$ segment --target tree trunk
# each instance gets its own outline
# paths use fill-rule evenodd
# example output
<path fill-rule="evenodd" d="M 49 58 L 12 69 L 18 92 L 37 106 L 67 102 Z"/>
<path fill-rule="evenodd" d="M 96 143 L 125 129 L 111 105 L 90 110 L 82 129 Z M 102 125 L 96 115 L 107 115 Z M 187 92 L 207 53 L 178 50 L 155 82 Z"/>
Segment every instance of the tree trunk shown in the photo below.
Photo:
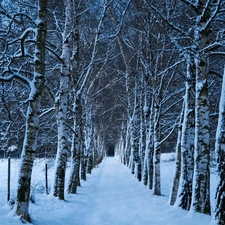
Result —
<path fill-rule="evenodd" d="M 193 183 L 194 163 L 194 149 L 195 127 L 195 98 L 194 75 L 193 77 L 194 68 L 189 58 L 188 57 L 187 64 L 187 70 L 186 91 L 184 101 L 184 118 L 182 127 L 181 146 L 181 160 L 182 162 L 181 167 L 181 172 L 180 187 L 178 195 L 177 203 L 182 209 L 189 210 L 191 205 L 192 199 L 192 187 Z"/>
<path fill-rule="evenodd" d="M 195 163 L 193 193 L 192 206 L 194 211 L 209 214 L 211 213 L 210 200 L 210 163 L 209 132 L 210 127 L 209 124 L 209 110 L 208 89 L 208 85 L 206 77 L 207 71 L 206 65 L 206 61 L 202 59 L 197 55 L 195 60 L 196 62 L 196 106 L 195 121 L 196 125 L 195 132 Z"/>
<path fill-rule="evenodd" d="M 79 144 L 79 136 L 77 133 L 73 135 L 71 154 L 71 170 L 69 178 L 68 189 L 67 188 L 68 193 L 75 194 L 77 193 L 77 186 L 80 186 L 80 179 L 79 175 L 80 169 L 80 154 L 79 149 L 80 151 Z"/>
<path fill-rule="evenodd" d="M 134 173 L 136 178 L 140 179 L 140 168 L 141 160 L 139 154 L 139 144 L 138 127 L 138 119 L 139 121 L 138 110 L 137 97 L 135 93 L 134 107 L 135 105 L 131 121 L 131 150 L 132 162 L 131 160 L 132 165 L 131 169 L 132 173 Z"/>
<path fill-rule="evenodd" d="M 195 116 L 195 165 L 194 174 L 193 189 L 192 208 L 195 212 L 199 212 L 207 214 L 211 214 L 210 197 L 210 152 L 209 143 L 210 138 L 209 111 L 209 105 L 208 86 L 209 64 L 209 56 L 205 53 L 204 49 L 208 46 L 210 42 L 209 35 L 212 32 L 209 30 L 209 26 L 205 26 L 210 19 L 215 16 L 213 10 L 211 11 L 210 1 L 207 3 L 202 3 L 204 4 L 197 7 L 197 14 L 195 30 L 194 29 L 195 35 L 194 35 L 196 46 L 194 50 L 194 58 L 196 74 L 196 98 L 195 105 L 196 103 Z"/>
<path fill-rule="evenodd" d="M 153 193 L 156 195 L 161 195 L 161 174 L 160 169 L 161 153 L 161 149 L 159 144 L 160 142 L 160 117 L 161 117 L 160 113 L 161 109 L 160 102 L 157 101 L 158 96 L 156 96 L 154 107 L 154 135 L 153 133 L 154 139 L 154 170 L 153 189 Z"/>
<path fill-rule="evenodd" d="M 75 111 L 77 115 L 76 116 L 76 120 L 74 123 L 74 127 L 75 133 L 73 136 L 71 154 L 71 169 L 69 181 L 68 186 L 68 193 L 76 194 L 77 188 L 77 186 L 80 186 L 80 171 L 81 157 L 82 139 L 81 135 L 82 129 L 82 112 L 81 99 L 80 101 L 78 94 L 76 97 L 76 102 Z"/>
<path fill-rule="evenodd" d="M 34 74 L 33 79 L 31 85 L 31 89 L 28 104 L 26 119 L 26 127 L 23 146 L 21 157 L 21 161 L 19 171 L 19 176 L 17 192 L 17 198 L 16 203 L 14 208 L 17 215 L 21 216 L 25 220 L 29 221 L 28 209 L 29 205 L 30 189 L 32 169 L 33 165 L 34 155 L 36 149 L 39 121 L 41 98 L 44 86 L 45 64 L 45 51 L 47 23 L 47 0 L 39 0 L 39 5 L 37 29 L 36 40 L 35 52 L 34 63 Z"/>
<path fill-rule="evenodd" d="M 80 100 L 79 110 L 78 111 L 80 115 L 78 119 L 80 121 L 78 122 L 77 120 L 78 127 L 80 128 L 80 132 L 81 138 L 80 136 L 81 143 L 80 147 L 81 157 L 80 161 L 81 167 L 80 165 L 81 174 L 81 178 L 82 180 L 86 180 L 86 173 L 87 173 L 86 169 L 86 165 L 85 158 L 87 154 L 85 151 L 85 123 L 86 125 L 85 118 L 85 113 L 84 113 L 82 101 Z"/>
<path fill-rule="evenodd" d="M 94 139 L 93 134 L 89 137 L 91 138 L 90 143 L 90 145 L 88 151 L 88 162 L 87 169 L 87 173 L 91 174 L 92 169 L 94 168 L 94 164 L 92 163 L 94 163 L 93 158 L 94 157 L 93 154 L 93 146 L 94 144 L 93 137 Z M 92 127 L 91 130 L 93 130 Z"/>
<path fill-rule="evenodd" d="M 147 128 L 146 139 L 146 145 L 144 163 L 144 168 L 143 173 L 144 171 L 143 178 L 143 183 L 148 186 L 149 190 L 153 188 L 153 175 L 154 167 L 153 163 L 154 149 L 153 139 L 154 129 L 154 114 L 153 107 L 154 102 L 152 98 L 149 115 Z"/>
<path fill-rule="evenodd" d="M 172 184 L 172 186 L 170 194 L 169 201 L 170 205 L 174 205 L 175 201 L 176 202 L 178 194 L 178 190 L 179 186 L 181 171 L 181 143 L 182 131 L 182 127 L 184 116 L 184 103 L 183 105 L 182 112 L 181 112 L 179 124 L 178 129 L 178 134 L 176 148 L 176 152 L 175 165 L 173 177 Z"/>
<path fill-rule="evenodd" d="M 70 59 L 71 51 L 69 42 L 69 34 L 71 31 L 71 16 L 72 4 L 70 0 L 65 0 L 64 4 L 65 6 L 65 24 L 63 40 L 62 61 L 61 69 L 60 84 L 58 95 L 56 97 L 55 104 L 57 115 L 58 138 L 57 153 L 55 167 L 56 170 L 55 175 L 53 195 L 64 201 L 65 176 L 67 159 L 68 152 L 70 150 L 68 149 L 67 130 L 66 124 L 67 116 L 67 104 L 69 91 L 69 87 L 70 65 L 71 67 Z"/>
<path fill-rule="evenodd" d="M 148 185 L 149 189 L 153 189 L 154 173 L 154 162 L 153 164 L 154 158 L 154 98 L 152 98 L 151 107 L 150 119 L 149 124 L 150 122 L 149 133 L 150 131 L 149 136 L 148 155 L 148 177 L 149 177 L 148 181 Z"/>
<path fill-rule="evenodd" d="M 216 136 L 215 150 L 217 163 L 217 168 L 219 180 L 216 192 L 216 196 L 215 197 L 216 201 L 216 205 L 214 215 L 215 219 L 217 222 L 217 224 L 225 224 L 225 194 L 224 196 L 225 190 L 225 181 L 224 183 L 225 177 L 225 100 L 224 102 L 225 96 L 225 70 L 224 68 L 223 83 L 221 93 L 220 103 L 219 112 L 219 116 L 217 129 Z"/>

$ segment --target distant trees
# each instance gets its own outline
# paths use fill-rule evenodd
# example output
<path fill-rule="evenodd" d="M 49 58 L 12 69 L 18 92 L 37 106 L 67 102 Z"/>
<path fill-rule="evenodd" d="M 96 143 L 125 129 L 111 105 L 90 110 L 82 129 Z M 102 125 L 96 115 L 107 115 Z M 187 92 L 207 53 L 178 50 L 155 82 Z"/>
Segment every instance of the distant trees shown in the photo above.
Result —
<path fill-rule="evenodd" d="M 129 61 L 130 65 L 127 63 L 126 68 L 129 68 L 128 78 L 129 82 L 126 84 L 129 107 L 128 108 L 128 119 L 126 138 L 126 150 L 118 150 L 118 155 L 120 151 L 130 155 L 129 164 L 132 170 L 140 181 L 143 179 L 144 184 L 148 185 L 157 195 L 161 195 L 160 180 L 160 157 L 161 149 L 166 140 L 171 136 L 176 126 L 176 113 L 173 118 L 171 111 L 182 101 L 180 95 L 184 89 L 175 89 L 173 82 L 180 82 L 178 67 L 183 61 L 178 59 L 173 51 L 173 46 L 166 39 L 156 21 L 149 12 L 144 11 L 145 5 L 141 8 L 140 4 L 136 3 L 131 7 L 138 7 L 140 13 L 134 18 L 140 23 L 135 25 L 136 33 L 128 39 L 124 33 L 121 39 L 120 46 L 123 44 L 123 49 L 120 47 L 122 54 L 125 54 L 125 47 L 134 54 L 132 58 L 136 60 Z M 125 154 L 122 158 L 128 158 Z"/>

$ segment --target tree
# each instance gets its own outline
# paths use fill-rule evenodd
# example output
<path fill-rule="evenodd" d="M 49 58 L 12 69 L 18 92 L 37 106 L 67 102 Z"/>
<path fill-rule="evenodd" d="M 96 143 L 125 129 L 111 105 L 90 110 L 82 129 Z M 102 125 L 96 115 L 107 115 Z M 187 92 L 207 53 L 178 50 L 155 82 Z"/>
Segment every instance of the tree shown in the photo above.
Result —
<path fill-rule="evenodd" d="M 191 205 L 192 197 L 193 174 L 194 172 L 194 148 L 195 126 L 195 98 L 194 75 L 194 67 L 192 63 L 189 62 L 190 58 L 187 54 L 187 69 L 186 76 L 187 78 L 185 83 L 186 87 L 185 86 L 184 105 L 184 113 L 182 122 L 181 143 L 181 169 L 180 186 L 179 191 L 177 196 L 177 200 L 176 204 L 186 210 L 189 210 Z M 179 149 L 176 150 L 179 151 Z"/>
<path fill-rule="evenodd" d="M 58 138 L 57 151 L 56 161 L 55 165 L 56 171 L 55 175 L 53 195 L 64 201 L 65 172 L 66 172 L 67 157 L 69 149 L 68 140 L 67 127 L 66 123 L 67 117 L 67 107 L 69 91 L 69 81 L 71 74 L 71 59 L 70 61 L 72 51 L 70 46 L 72 42 L 71 43 L 72 37 L 72 15 L 73 5 L 71 1 L 64 0 L 65 12 L 65 20 L 63 36 L 63 41 L 62 52 L 61 61 L 62 59 L 61 65 L 60 86 L 55 100 L 55 104 L 57 115 Z"/>
<path fill-rule="evenodd" d="M 85 67 L 80 69 L 78 65 L 81 64 L 82 54 L 87 54 L 85 49 L 81 49 L 81 42 L 80 44 L 82 34 L 80 21 L 81 21 L 80 15 L 85 9 L 86 3 L 82 7 L 79 3 L 79 1 L 75 1 L 75 9 L 74 32 L 74 53 L 75 53 L 73 58 L 74 62 L 72 66 L 73 70 L 72 78 L 73 84 L 73 94 L 74 98 L 73 119 L 74 117 L 73 134 L 71 152 L 71 169 L 67 192 L 75 194 L 80 183 L 80 167 L 81 169 L 83 179 L 85 177 L 84 173 L 86 174 L 84 154 L 85 144 L 85 131 L 86 127 L 85 120 L 85 97 L 88 92 L 87 86 L 92 82 L 93 76 L 92 71 L 95 65 L 97 67 L 96 61 L 98 56 L 97 54 L 99 45 L 99 41 L 101 34 L 100 30 L 101 30 L 106 11 L 110 3 L 97 2 L 102 8 L 97 15 L 96 26 L 95 31 L 91 30 L 92 44 L 88 48 L 90 55 L 89 54 L 90 59 L 84 56 L 85 62 L 84 60 Z M 94 152 L 88 154 L 90 165 L 95 165 L 95 156 L 94 151 L 99 151 L 92 146 L 88 148 Z M 88 17 L 86 22 L 90 22 L 90 17 Z M 92 141 L 93 145 L 96 143 Z M 85 42 L 84 40 L 81 41 Z M 90 173 L 90 166 L 89 171 Z"/>
<path fill-rule="evenodd" d="M 146 1 L 151 9 L 157 16 L 161 23 L 161 27 L 167 27 L 171 32 L 167 34 L 171 41 L 184 55 L 188 53 L 191 59 L 187 63 L 194 66 L 195 92 L 195 156 L 194 160 L 195 164 L 194 168 L 192 202 L 190 207 L 195 211 L 210 214 L 210 193 L 209 189 L 210 179 L 210 170 L 209 163 L 210 159 L 209 142 L 209 100 L 208 93 L 209 63 L 209 57 L 213 49 L 213 52 L 224 45 L 217 29 L 216 28 L 220 22 L 221 13 L 224 11 L 220 10 L 222 6 L 222 1 L 211 1 L 203 2 L 182 0 L 177 5 L 163 3 Z M 182 14 L 181 8 L 186 10 L 186 15 Z M 181 24 L 178 24 L 178 21 L 185 21 Z"/>
<path fill-rule="evenodd" d="M 225 94 L 225 69 L 224 71 L 221 94 L 220 100 L 219 115 L 218 123 L 216 135 L 215 152 L 216 153 L 217 169 L 219 180 L 216 192 L 216 205 L 214 215 L 214 217 L 218 224 L 225 224 L 225 210 L 224 212 L 225 206 L 224 207 L 225 201 L 225 195 L 224 197 L 225 189 L 225 185 L 224 181 L 225 177 L 225 129 L 225 100 L 224 102 Z"/>
<path fill-rule="evenodd" d="M 21 219 L 29 220 L 29 216 L 28 212 L 29 204 L 30 192 L 31 178 L 34 156 L 36 148 L 37 137 L 38 133 L 41 97 L 44 88 L 45 66 L 45 48 L 46 42 L 47 20 L 47 0 L 39 0 L 38 5 L 38 18 L 35 23 L 36 27 L 34 28 L 27 28 L 19 38 L 14 40 L 15 43 L 20 41 L 21 45 L 21 48 L 18 54 L 21 57 L 28 56 L 25 43 L 26 39 L 29 39 L 31 33 L 34 34 L 35 47 L 33 59 L 34 58 L 33 64 L 34 64 L 33 78 L 30 82 L 26 77 L 19 74 L 19 70 L 17 71 L 9 70 L 3 74 L 0 78 L 3 81 L 10 81 L 15 78 L 18 78 L 29 83 L 30 91 L 29 97 L 27 101 L 28 105 L 26 117 L 26 127 L 21 158 L 19 173 L 17 193 L 17 198 L 16 203 L 14 207 L 15 213 L 23 218 Z M 12 23 L 17 21 L 12 20 Z"/>
<path fill-rule="evenodd" d="M 37 136 L 39 120 L 41 95 L 43 91 L 44 86 L 45 64 L 45 48 L 46 42 L 47 20 L 47 0 L 39 0 L 38 9 L 39 9 L 38 14 L 36 37 L 34 61 L 34 74 L 33 79 L 30 84 L 31 89 L 28 104 L 26 123 L 26 129 L 21 159 L 21 163 L 19 175 L 17 194 L 17 199 L 15 207 L 16 214 L 20 216 L 25 220 L 29 220 L 28 209 L 29 204 L 31 176 L 34 157 L 34 155 L 36 148 Z"/>
<path fill-rule="evenodd" d="M 177 142 L 175 152 L 176 153 L 175 160 L 175 165 L 173 177 L 171 190 L 169 198 L 169 203 L 172 205 L 174 205 L 175 201 L 177 200 L 179 185 L 181 173 L 181 143 L 182 131 L 182 127 L 184 116 L 184 102 L 183 104 L 182 111 L 180 117 L 179 126 L 178 124 L 178 129 Z"/>

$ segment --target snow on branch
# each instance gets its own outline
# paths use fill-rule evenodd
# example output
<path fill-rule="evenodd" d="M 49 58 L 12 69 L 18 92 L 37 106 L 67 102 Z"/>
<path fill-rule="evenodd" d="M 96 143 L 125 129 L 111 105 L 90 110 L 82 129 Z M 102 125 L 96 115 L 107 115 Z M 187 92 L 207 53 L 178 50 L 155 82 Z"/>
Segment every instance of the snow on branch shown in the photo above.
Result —
<path fill-rule="evenodd" d="M 22 75 L 19 73 L 14 72 L 10 69 L 8 70 L 3 71 L 2 75 L 0 75 L 0 81 L 6 82 L 10 82 L 14 79 L 16 78 L 27 84 L 31 83 L 30 82 L 30 80 L 26 77 Z M 6 74 L 9 73 L 9 75 L 5 76 L 5 74 Z"/>
<path fill-rule="evenodd" d="M 95 36 L 94 41 L 93 48 L 90 61 L 84 73 L 84 74 L 81 75 L 77 83 L 79 85 L 79 89 L 77 93 L 78 94 L 80 94 L 83 90 L 87 82 L 89 77 L 90 77 L 92 66 L 94 62 L 97 50 L 98 40 L 99 42 L 100 30 L 102 26 L 103 22 L 103 21 L 105 17 L 107 9 L 108 8 L 111 1 L 107 4 L 104 4 L 101 17 L 100 19 L 97 27 Z"/>
<path fill-rule="evenodd" d="M 207 29 L 207 28 L 212 21 L 215 17 L 216 16 L 221 4 L 221 0 L 217 0 L 217 1 L 218 2 L 213 5 L 215 6 L 213 12 L 210 11 L 212 11 L 212 6 L 210 5 L 211 1 L 212 0 L 208 0 L 205 6 L 199 19 L 199 22 L 204 21 L 206 17 L 207 19 L 207 20 L 205 23 L 203 27 L 202 25 L 201 29 L 202 31 Z M 211 12 L 211 14 L 209 15 L 208 16 L 209 12 Z"/>
<path fill-rule="evenodd" d="M 180 28 L 176 26 L 165 17 L 157 8 L 150 3 L 148 2 L 149 5 L 162 20 L 164 22 L 171 28 L 176 31 L 180 34 L 185 35 L 183 36 L 187 36 L 189 35 Z"/>
<path fill-rule="evenodd" d="M 186 61 L 183 59 L 178 61 L 172 65 L 168 67 L 163 71 L 162 71 L 158 74 L 159 76 L 164 74 L 170 70 L 171 69 L 172 69 L 178 65 Z"/>
<path fill-rule="evenodd" d="M 183 102 L 183 98 L 181 98 L 179 99 L 172 104 L 164 110 L 161 114 L 163 116 L 164 115 L 171 109 L 176 105 L 180 103 L 182 100 Z M 184 92 L 184 89 L 183 90 Z"/>
<path fill-rule="evenodd" d="M 36 30 L 33 28 L 27 28 L 20 36 L 9 42 L 8 41 L 8 45 L 11 45 L 17 42 L 20 42 L 21 50 L 21 54 L 14 56 L 16 57 L 25 56 L 29 56 L 31 55 L 27 54 L 24 44 L 26 39 L 29 35 L 31 33 L 35 34 L 34 35 L 34 38 L 36 34 Z M 29 39 L 29 42 L 33 41 L 34 43 L 34 40 L 33 39 Z"/>
<path fill-rule="evenodd" d="M 173 126 L 170 131 L 165 138 L 161 140 L 158 144 L 158 146 L 161 146 L 173 133 L 175 129 L 179 124 L 179 122 L 180 116 L 178 116 Z"/>
<path fill-rule="evenodd" d="M 189 6 L 190 7 L 194 9 L 195 11 L 197 8 L 197 1 L 194 3 L 190 2 L 192 1 L 184 0 L 180 0 Z"/>
<path fill-rule="evenodd" d="M 61 63 L 63 63 L 63 60 L 62 59 L 53 49 L 46 45 L 46 50 L 47 50 L 53 54 L 57 60 Z M 51 42 L 47 41 L 48 44 Z"/>
<path fill-rule="evenodd" d="M 109 83 L 102 88 L 97 91 L 97 92 L 92 95 L 92 99 L 96 98 L 102 91 L 108 88 L 110 88 L 114 85 L 118 83 L 122 78 L 123 80 L 123 77 L 120 77 L 111 81 L 109 81 Z M 114 93 L 114 90 L 113 91 Z"/>
<path fill-rule="evenodd" d="M 122 14 L 122 18 L 120 22 L 117 26 L 118 28 L 117 32 L 109 37 L 109 38 L 113 38 L 119 35 L 122 29 L 122 28 L 124 21 L 126 13 L 132 0 L 129 0 Z"/>
<path fill-rule="evenodd" d="M 113 92 L 117 98 L 125 107 L 126 108 L 128 108 L 128 106 L 126 102 L 116 93 L 114 89 L 113 88 Z"/>
<path fill-rule="evenodd" d="M 31 23 L 32 23 L 35 28 L 36 26 L 36 24 L 30 16 L 26 14 L 22 13 L 18 13 L 14 14 L 13 16 L 11 16 L 7 14 L 4 15 L 7 16 L 10 20 L 7 33 L 9 33 L 9 32 L 11 29 L 13 23 L 15 22 L 16 24 L 20 24 L 21 22 L 15 18 L 18 17 L 23 17 L 23 16 L 29 19 Z"/>
<path fill-rule="evenodd" d="M 162 104 L 164 104 L 174 96 L 179 94 L 185 91 L 185 88 L 180 88 L 182 89 L 179 89 L 176 91 L 167 96 L 162 102 Z M 178 101 L 180 101 L 179 99 Z"/>

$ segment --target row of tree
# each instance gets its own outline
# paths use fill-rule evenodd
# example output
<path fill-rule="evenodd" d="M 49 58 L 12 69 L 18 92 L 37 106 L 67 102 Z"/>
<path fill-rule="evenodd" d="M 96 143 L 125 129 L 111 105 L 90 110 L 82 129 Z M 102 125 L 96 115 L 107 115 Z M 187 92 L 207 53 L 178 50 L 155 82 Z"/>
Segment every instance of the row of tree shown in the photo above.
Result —
<path fill-rule="evenodd" d="M 54 187 L 51 194 L 64 200 L 66 164 L 70 155 L 72 168 L 67 191 L 75 194 L 81 178 L 86 180 L 86 174 L 104 157 L 107 146 L 115 146 L 116 153 L 123 163 L 130 167 L 135 176 L 146 185 L 157 195 L 161 195 L 160 178 L 160 151 L 176 151 L 176 165 L 170 199 L 171 205 L 175 204 L 187 210 L 211 214 L 210 195 L 210 165 L 215 151 L 219 174 L 221 179 L 217 192 L 217 202 L 214 215 L 220 225 L 224 223 L 223 182 L 224 171 L 223 158 L 223 105 L 224 99 L 222 95 L 219 109 L 219 97 L 224 64 L 225 24 L 225 2 L 221 0 L 172 0 L 168 1 L 144 0 L 106 0 L 90 1 L 68 0 L 56 1 L 38 0 L 38 8 L 35 1 L 16 0 L 13 5 L 9 0 L 4 0 L 0 5 L 0 60 L 1 100 L 0 107 L 1 113 L 0 142 L 5 151 L 15 146 L 18 150 L 22 149 L 20 173 L 15 211 L 25 219 L 29 220 L 28 211 L 31 174 L 35 153 L 40 152 L 45 155 L 56 155 Z M 214 135 L 219 111 L 218 135 Z"/>
<path fill-rule="evenodd" d="M 120 137 L 116 148 L 118 156 L 124 164 L 128 165 L 137 178 L 150 188 L 156 196 L 161 194 L 160 183 L 160 152 L 165 148 L 165 144 L 173 134 L 175 127 L 178 127 L 176 146 L 176 162 L 170 198 L 170 204 L 179 206 L 184 209 L 207 214 L 211 214 L 210 192 L 210 165 L 215 151 L 217 168 L 220 179 L 216 195 L 216 207 L 213 213 L 218 224 L 225 224 L 224 199 L 224 136 L 224 94 L 221 95 L 220 109 L 216 98 L 220 100 L 220 91 L 217 86 L 221 87 L 224 63 L 224 30 L 225 2 L 220 0 L 194 1 L 185 0 L 177 1 L 133 1 L 139 13 L 135 16 L 138 23 L 135 27 L 137 37 L 127 37 L 125 33 L 118 36 L 118 41 L 125 68 L 126 78 L 127 114 L 126 112 L 127 123 L 122 124 Z M 219 116 L 217 132 L 215 137 L 218 112 Z M 130 51 L 136 56 L 131 60 Z M 131 73 L 135 74 L 135 78 L 131 80 Z M 121 43 L 123 42 L 127 53 Z"/>
<path fill-rule="evenodd" d="M 98 131 L 91 121 L 92 117 L 85 93 L 87 92 L 88 86 L 93 68 L 102 22 L 107 4 L 100 9 L 96 8 L 90 9 L 83 2 L 66 0 L 61 2 L 43 0 L 35 1 L 17 1 L 13 3 L 8 0 L 1 2 L 0 9 L 1 31 L 0 29 L 1 49 L 0 61 L 1 65 L 1 119 L 1 141 L 6 151 L 12 145 L 22 149 L 19 173 L 16 203 L 14 207 L 15 213 L 25 220 L 29 220 L 29 205 L 32 170 L 36 149 L 52 147 L 56 149 L 55 172 L 54 186 L 52 192 L 53 196 L 63 200 L 65 191 L 65 174 L 69 155 L 70 156 L 71 172 L 67 190 L 68 193 L 76 193 L 77 188 L 80 184 L 80 179 L 86 179 L 86 172 L 91 173 L 92 168 L 100 162 L 104 156 L 103 141 Z M 96 17 L 90 20 L 90 10 L 99 11 Z M 82 30 L 82 24 L 87 24 L 93 22 Z M 86 56 L 84 59 L 78 57 L 85 52 Z M 92 33 L 85 41 L 88 32 Z M 48 155 L 48 150 L 44 152 Z"/>

